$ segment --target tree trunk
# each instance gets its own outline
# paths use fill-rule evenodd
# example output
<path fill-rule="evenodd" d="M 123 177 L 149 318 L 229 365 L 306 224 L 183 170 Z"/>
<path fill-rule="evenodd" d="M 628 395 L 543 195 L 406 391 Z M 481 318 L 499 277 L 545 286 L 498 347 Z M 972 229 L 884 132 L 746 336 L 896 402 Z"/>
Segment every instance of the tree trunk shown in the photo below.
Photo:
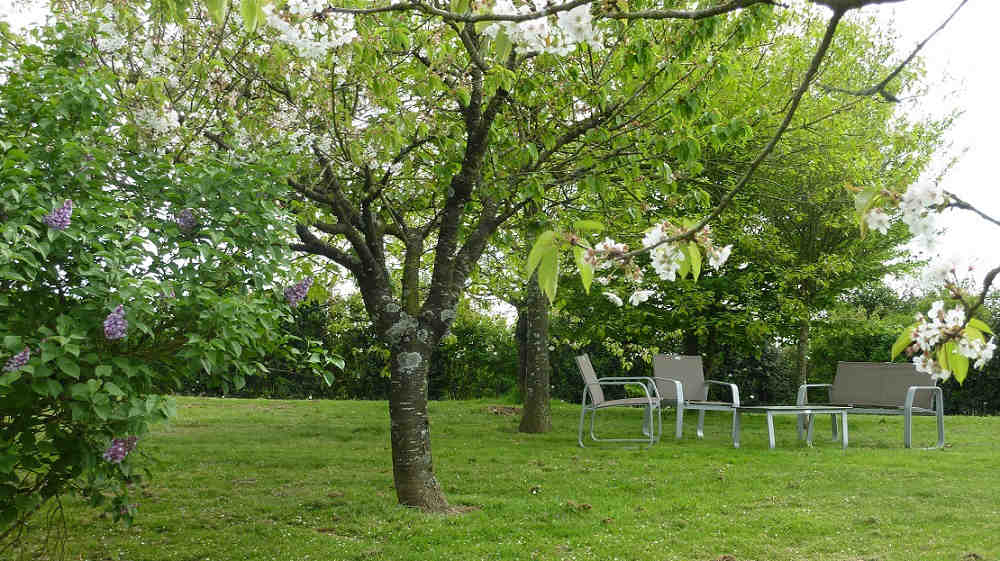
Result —
<path fill-rule="evenodd" d="M 797 344 L 797 363 L 798 381 L 797 385 L 800 386 L 807 383 L 807 373 L 808 369 L 807 356 L 809 341 L 809 336 L 810 322 L 808 318 L 804 318 L 800 320 L 798 343 Z"/>
<path fill-rule="evenodd" d="M 432 345 L 412 342 L 397 347 L 391 359 L 391 377 L 389 401 L 394 482 L 399 503 L 404 505 L 418 507 L 425 511 L 440 512 L 448 510 L 449 505 L 433 472 L 427 404 L 427 377 Z"/>
<path fill-rule="evenodd" d="M 524 404 L 519 428 L 519 432 L 532 433 L 543 433 L 551 430 L 550 387 L 550 373 L 551 369 L 548 352 L 549 303 L 539 287 L 536 274 L 527 282 L 525 299 L 518 311 L 519 383 Z"/>

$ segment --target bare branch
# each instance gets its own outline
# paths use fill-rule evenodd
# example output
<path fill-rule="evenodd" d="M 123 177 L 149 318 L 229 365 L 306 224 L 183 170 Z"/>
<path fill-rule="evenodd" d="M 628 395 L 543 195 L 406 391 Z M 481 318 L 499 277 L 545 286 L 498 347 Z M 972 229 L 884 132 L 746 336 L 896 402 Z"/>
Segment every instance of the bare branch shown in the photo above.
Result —
<path fill-rule="evenodd" d="M 851 90 L 825 85 L 818 85 L 823 91 L 842 93 L 857 96 L 866 97 L 878 94 L 890 102 L 897 102 L 901 100 L 886 90 L 888 85 L 915 57 L 928 42 L 951 21 L 968 0 L 962 0 L 949 16 L 934 31 L 918 44 L 906 59 L 902 62 L 880 82 L 863 90 Z M 854 0 L 854 3 L 868 4 L 873 3 L 879 3 L 903 0 L 869 0 L 865 3 L 861 0 Z M 828 5 L 835 3 L 845 4 L 850 2 L 843 0 L 836 2 L 832 0 L 823 1 L 813 0 Z"/>
<path fill-rule="evenodd" d="M 1000 226 L 1000 220 L 992 217 L 960 198 L 952 192 L 946 191 L 944 193 L 952 200 L 946 206 L 945 208 L 956 208 L 973 212 L 985 220 L 995 225 Z"/>
<path fill-rule="evenodd" d="M 810 63 L 805 76 L 794 94 L 788 109 L 782 122 L 770 140 L 753 161 L 733 188 L 723 197 L 710 214 L 704 218 L 692 228 L 682 233 L 671 237 L 651 246 L 623 254 L 620 258 L 625 259 L 647 252 L 660 245 L 673 242 L 692 238 L 710 222 L 718 217 L 728 206 L 739 192 L 748 184 L 751 177 L 774 149 L 785 131 L 789 126 L 802 98 L 816 74 L 822 61 L 830 47 L 838 25 L 845 12 L 841 10 L 835 10 L 829 21 L 824 35 Z"/>

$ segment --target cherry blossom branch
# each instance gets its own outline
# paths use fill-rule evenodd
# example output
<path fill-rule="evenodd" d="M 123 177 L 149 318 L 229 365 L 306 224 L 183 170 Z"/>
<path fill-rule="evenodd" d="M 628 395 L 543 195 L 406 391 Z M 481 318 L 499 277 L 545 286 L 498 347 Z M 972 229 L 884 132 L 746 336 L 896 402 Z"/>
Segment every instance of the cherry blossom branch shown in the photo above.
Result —
<path fill-rule="evenodd" d="M 574 0 L 552 6 L 542 10 L 520 14 L 483 14 L 459 13 L 430 6 L 420 1 L 396 3 L 381 7 L 364 9 L 356 8 L 329 7 L 318 13 L 320 17 L 333 13 L 357 15 L 367 15 L 391 12 L 418 11 L 430 15 L 434 15 L 449 21 L 470 23 L 485 22 L 522 22 L 541 18 L 571 10 L 583 5 L 591 4 L 595 0 Z M 721 5 L 695 10 L 656 10 L 628 13 L 604 13 L 602 17 L 618 19 L 682 19 L 693 20 L 709 18 L 758 4 L 779 5 L 773 0 L 732 0 Z"/>

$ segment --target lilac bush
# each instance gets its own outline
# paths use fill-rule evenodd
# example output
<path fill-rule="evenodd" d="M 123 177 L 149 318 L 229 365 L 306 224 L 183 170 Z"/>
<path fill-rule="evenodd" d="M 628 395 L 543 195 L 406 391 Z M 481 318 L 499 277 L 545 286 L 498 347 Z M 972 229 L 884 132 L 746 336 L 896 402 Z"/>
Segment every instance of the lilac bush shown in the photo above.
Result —
<path fill-rule="evenodd" d="M 26 346 L 23 351 L 15 355 L 8 360 L 3 369 L 4 372 L 11 372 L 24 366 L 30 358 L 30 349 Z"/>
<path fill-rule="evenodd" d="M 125 319 L 125 314 L 122 305 L 118 305 L 107 317 L 104 321 L 103 325 L 105 335 L 108 340 L 116 340 L 125 337 L 128 323 Z"/>
<path fill-rule="evenodd" d="M 132 435 L 125 438 L 114 438 L 111 443 L 103 454 L 103 458 L 107 461 L 113 463 L 121 463 L 130 452 L 135 448 L 138 438 L 138 436 Z"/>
<path fill-rule="evenodd" d="M 310 276 L 299 282 L 285 289 L 284 294 L 291 307 L 296 307 L 306 296 L 310 287 L 313 282 L 313 277 Z"/>
<path fill-rule="evenodd" d="M 59 230 L 66 230 L 69 226 L 71 222 L 71 217 L 73 206 L 72 200 L 66 199 L 61 207 L 55 209 L 44 217 L 44 222 L 51 228 Z"/>
<path fill-rule="evenodd" d="M 181 230 L 185 232 L 191 232 L 197 228 L 198 224 L 198 220 L 194 213 L 191 209 L 185 208 L 176 215 L 175 220 Z"/>

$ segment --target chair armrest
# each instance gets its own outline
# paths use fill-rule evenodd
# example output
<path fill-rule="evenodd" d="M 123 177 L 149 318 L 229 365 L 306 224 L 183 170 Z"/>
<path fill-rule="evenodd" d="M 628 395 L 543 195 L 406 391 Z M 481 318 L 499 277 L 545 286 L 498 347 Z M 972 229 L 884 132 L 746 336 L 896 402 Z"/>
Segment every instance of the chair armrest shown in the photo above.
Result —
<path fill-rule="evenodd" d="M 910 386 L 907 391 L 904 406 L 904 411 L 912 411 L 913 403 L 917 391 L 930 391 L 934 393 L 935 401 L 935 408 L 941 413 L 943 413 L 943 393 L 941 388 L 937 386 Z"/>
<path fill-rule="evenodd" d="M 740 407 L 740 397 L 738 388 L 735 384 L 731 383 L 722 382 L 713 380 L 705 380 L 705 384 L 715 384 L 729 387 L 731 391 L 732 398 L 731 405 L 734 407 Z"/>
<path fill-rule="evenodd" d="M 824 387 L 828 389 L 828 402 L 830 399 L 830 391 L 832 388 L 832 384 L 804 384 L 799 387 L 797 395 L 796 405 L 804 405 L 808 403 L 807 392 L 809 388 L 820 388 Z"/>
<path fill-rule="evenodd" d="M 657 388 L 653 379 L 648 377 L 607 377 L 597 379 L 597 385 L 601 386 L 606 385 L 616 385 L 623 386 L 636 384 L 643 387 L 646 399 L 652 399 L 655 395 L 655 400 L 659 403 L 660 397 Z M 654 394 L 650 396 L 650 386 Z"/>
<path fill-rule="evenodd" d="M 676 379 L 667 378 L 659 377 L 652 378 L 656 381 L 672 382 L 675 385 L 676 397 L 678 404 L 683 404 L 684 400 L 683 385 L 681 381 Z M 658 388 L 657 391 L 658 394 Z"/>

